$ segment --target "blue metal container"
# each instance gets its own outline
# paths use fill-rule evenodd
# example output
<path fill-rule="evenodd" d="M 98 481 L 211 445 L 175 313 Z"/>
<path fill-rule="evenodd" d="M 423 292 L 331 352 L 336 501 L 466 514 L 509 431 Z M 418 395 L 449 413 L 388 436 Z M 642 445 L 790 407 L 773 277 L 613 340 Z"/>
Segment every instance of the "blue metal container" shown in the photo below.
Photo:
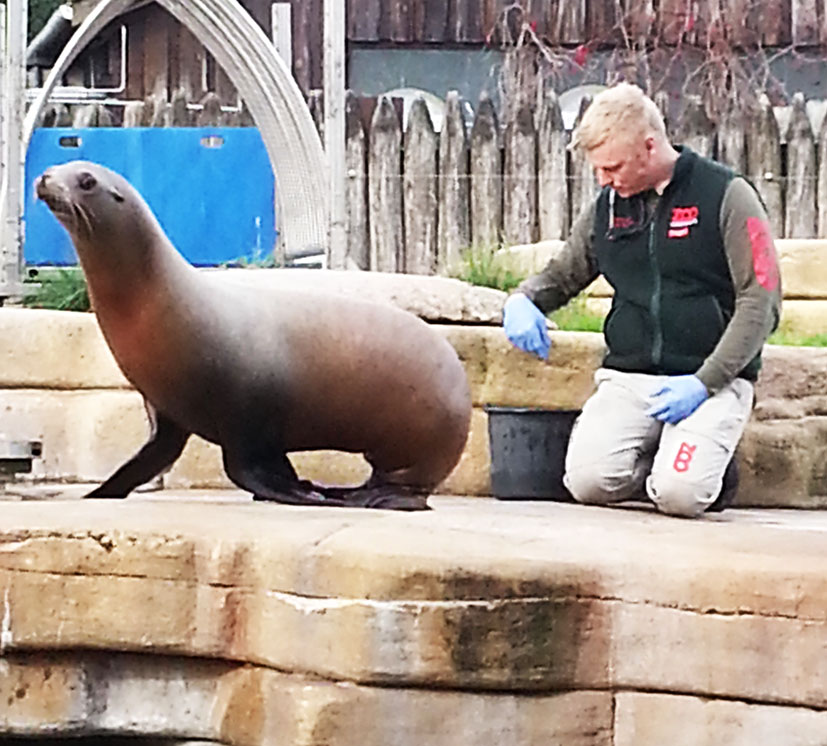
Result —
<path fill-rule="evenodd" d="M 141 192 L 174 245 L 195 266 L 214 266 L 243 259 L 250 260 L 269 258 L 275 245 L 275 184 L 269 158 L 259 132 L 255 127 L 234 128 L 42 128 L 35 130 L 26 157 L 26 184 L 24 261 L 31 265 L 74 265 L 78 263 L 69 236 L 44 204 L 36 199 L 33 182 L 49 166 L 78 159 L 96 162 L 122 174 Z"/>

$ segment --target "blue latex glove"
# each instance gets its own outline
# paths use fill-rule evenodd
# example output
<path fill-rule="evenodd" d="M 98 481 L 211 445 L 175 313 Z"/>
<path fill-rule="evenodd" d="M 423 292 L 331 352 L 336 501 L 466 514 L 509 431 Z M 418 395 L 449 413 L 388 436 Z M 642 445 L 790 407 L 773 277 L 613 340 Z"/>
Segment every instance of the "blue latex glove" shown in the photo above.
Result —
<path fill-rule="evenodd" d="M 708 398 L 709 394 L 704 384 L 694 375 L 680 375 L 670 377 L 665 385 L 654 396 L 653 401 L 646 414 L 668 424 L 676 424 L 690 415 Z"/>
<path fill-rule="evenodd" d="M 548 332 L 546 318 L 537 306 L 525 295 L 521 293 L 516 293 L 508 298 L 503 309 L 503 325 L 506 335 L 513 345 L 526 352 L 534 354 L 543 359 L 547 359 L 551 346 L 551 342 Z"/>

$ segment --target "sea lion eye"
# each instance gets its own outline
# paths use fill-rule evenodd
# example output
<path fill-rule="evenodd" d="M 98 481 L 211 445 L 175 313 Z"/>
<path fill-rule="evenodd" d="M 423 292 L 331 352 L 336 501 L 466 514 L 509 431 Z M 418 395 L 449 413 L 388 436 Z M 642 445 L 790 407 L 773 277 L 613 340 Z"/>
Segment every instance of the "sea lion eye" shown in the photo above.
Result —
<path fill-rule="evenodd" d="M 78 185 L 81 189 L 85 191 L 89 191 L 96 186 L 97 182 L 93 175 L 87 172 L 84 172 L 79 176 L 78 181 Z"/>

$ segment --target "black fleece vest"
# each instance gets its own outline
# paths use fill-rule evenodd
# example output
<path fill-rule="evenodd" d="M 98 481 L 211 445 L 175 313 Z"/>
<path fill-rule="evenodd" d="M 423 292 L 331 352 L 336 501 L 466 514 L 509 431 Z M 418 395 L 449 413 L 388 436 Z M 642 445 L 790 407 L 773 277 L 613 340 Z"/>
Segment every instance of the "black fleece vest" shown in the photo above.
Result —
<path fill-rule="evenodd" d="M 603 329 L 607 346 L 606 367 L 626 371 L 673 375 L 695 373 L 717 344 L 734 311 L 735 296 L 719 223 L 722 200 L 735 173 L 683 146 L 671 179 L 652 214 L 647 214 L 646 203 L 651 203 L 651 194 L 622 199 L 607 186 L 599 196 L 596 210 L 594 245 L 598 268 L 614 289 L 613 303 Z M 761 360 L 758 356 L 738 375 L 755 381 Z"/>

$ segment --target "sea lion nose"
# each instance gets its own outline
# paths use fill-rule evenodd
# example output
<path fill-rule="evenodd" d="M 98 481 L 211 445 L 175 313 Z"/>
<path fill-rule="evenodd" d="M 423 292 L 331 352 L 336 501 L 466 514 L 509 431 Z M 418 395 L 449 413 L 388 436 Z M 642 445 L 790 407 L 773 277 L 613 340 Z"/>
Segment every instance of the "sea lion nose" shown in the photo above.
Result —
<path fill-rule="evenodd" d="M 39 198 L 43 198 L 48 191 L 49 172 L 47 171 L 38 177 L 35 183 L 35 189 L 36 193 Z"/>

